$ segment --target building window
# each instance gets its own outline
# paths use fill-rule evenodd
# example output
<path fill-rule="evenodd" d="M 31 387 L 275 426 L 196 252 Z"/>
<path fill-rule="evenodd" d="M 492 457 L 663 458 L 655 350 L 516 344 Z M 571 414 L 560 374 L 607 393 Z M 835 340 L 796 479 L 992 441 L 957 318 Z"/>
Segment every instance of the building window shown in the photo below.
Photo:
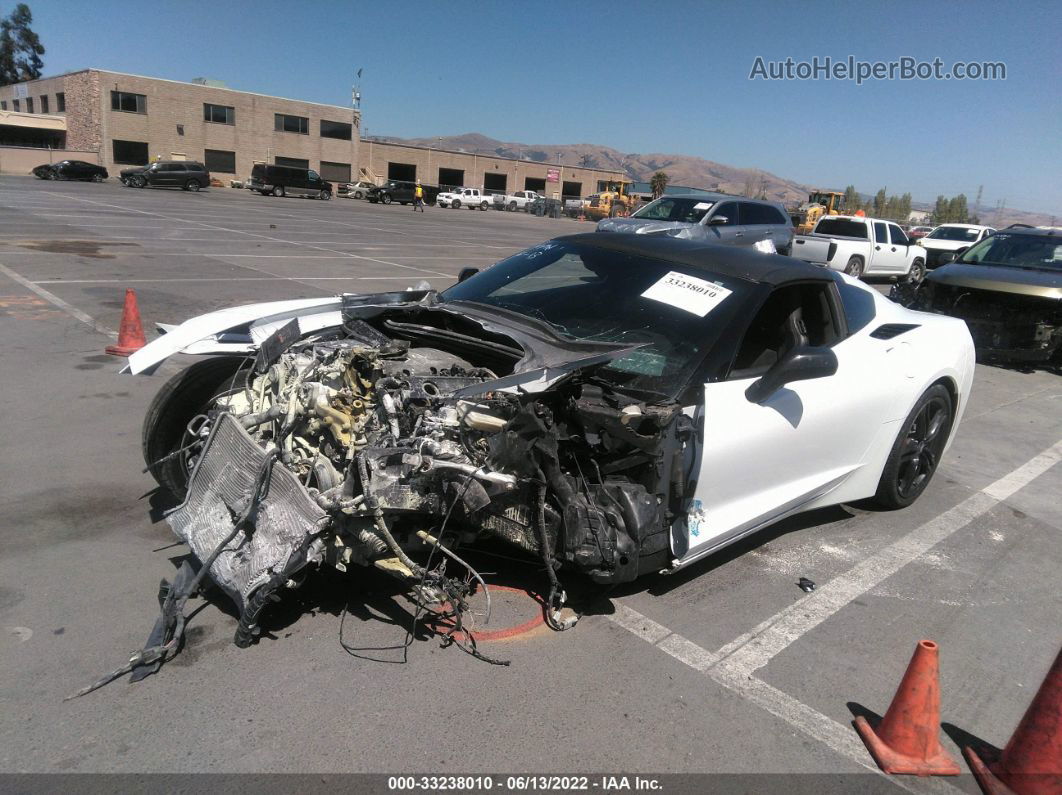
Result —
<path fill-rule="evenodd" d="M 123 141 L 115 139 L 112 143 L 113 145 L 113 159 L 115 164 L 142 165 L 147 164 L 149 160 L 148 151 L 148 142 Z"/>
<path fill-rule="evenodd" d="M 296 133 L 308 135 L 308 118 L 283 114 L 275 114 L 275 131 L 279 131 Z"/>
<path fill-rule="evenodd" d="M 320 133 L 321 137 L 325 137 L 344 140 L 352 140 L 352 125 L 348 123 L 321 120 L 320 125 Z"/>
<path fill-rule="evenodd" d="M 320 161 L 320 175 L 324 180 L 332 182 L 350 182 L 351 178 L 351 165 L 347 163 Z"/>
<path fill-rule="evenodd" d="M 309 169 L 309 160 L 303 159 L 275 156 L 275 165 L 306 169 Z"/>
<path fill-rule="evenodd" d="M 112 110 L 118 111 L 138 113 L 146 113 L 146 96 L 132 93 L 117 91 L 111 91 L 111 100 Z"/>
<path fill-rule="evenodd" d="M 234 107 L 215 105 L 204 102 L 204 121 L 213 123 L 235 125 L 235 112 Z"/>
<path fill-rule="evenodd" d="M 0 101 L 0 110 L 2 110 L 6 111 L 7 109 L 7 101 L 1 100 Z"/>
<path fill-rule="evenodd" d="M 13 108 L 14 112 L 19 112 L 20 110 L 20 100 L 16 98 L 17 99 L 13 99 Z"/>
<path fill-rule="evenodd" d="M 216 150 L 206 149 L 204 153 L 204 163 L 208 172 L 217 172 L 229 174 L 236 174 L 236 153 L 232 151 Z"/>
<path fill-rule="evenodd" d="M 65 101 L 65 92 L 59 92 L 56 94 L 57 108 L 57 112 L 65 112 L 66 108 Z"/>
<path fill-rule="evenodd" d="M 34 101 L 32 97 L 26 97 L 26 113 L 35 113 L 34 106 Z"/>
<path fill-rule="evenodd" d="M 45 95 L 40 96 L 40 100 L 41 114 L 49 114 L 49 98 L 46 94 Z"/>

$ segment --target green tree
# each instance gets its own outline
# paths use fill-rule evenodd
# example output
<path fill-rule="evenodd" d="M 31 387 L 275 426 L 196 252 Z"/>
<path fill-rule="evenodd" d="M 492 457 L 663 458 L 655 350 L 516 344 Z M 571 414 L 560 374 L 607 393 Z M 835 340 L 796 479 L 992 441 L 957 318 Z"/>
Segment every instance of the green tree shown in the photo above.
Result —
<path fill-rule="evenodd" d="M 907 220 L 912 209 L 912 198 L 910 193 L 904 193 L 900 199 L 900 212 L 903 222 Z"/>
<path fill-rule="evenodd" d="M 967 200 L 964 194 L 960 194 L 948 201 L 948 209 L 949 221 L 955 223 L 966 223 L 968 220 L 968 213 Z"/>
<path fill-rule="evenodd" d="M 847 212 L 855 212 L 861 206 L 861 200 L 858 192 L 853 185 L 850 185 L 845 188 L 844 195 L 844 206 Z"/>
<path fill-rule="evenodd" d="M 945 196 L 939 195 L 937 196 L 933 212 L 933 223 L 938 225 L 949 222 L 950 218 L 949 209 L 949 203 Z"/>
<path fill-rule="evenodd" d="M 9 16 L 0 21 L 0 85 L 7 85 L 40 78 L 43 65 L 41 56 L 46 52 L 36 33 L 30 28 L 32 21 L 32 14 L 28 5 L 20 2 Z"/>
<path fill-rule="evenodd" d="M 669 175 L 662 171 L 657 171 L 652 176 L 650 180 L 650 188 L 654 199 L 661 197 L 670 181 Z"/>
<path fill-rule="evenodd" d="M 874 198 L 873 205 L 873 215 L 876 217 L 883 217 L 887 200 L 886 191 L 883 187 L 877 193 Z"/>

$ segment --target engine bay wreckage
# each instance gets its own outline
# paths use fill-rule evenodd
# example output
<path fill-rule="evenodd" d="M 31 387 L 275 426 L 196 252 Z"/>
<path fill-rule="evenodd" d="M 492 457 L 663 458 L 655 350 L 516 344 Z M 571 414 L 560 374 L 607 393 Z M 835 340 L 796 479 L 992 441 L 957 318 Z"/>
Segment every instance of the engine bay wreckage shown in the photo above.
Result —
<path fill-rule="evenodd" d="M 640 347 L 631 344 L 563 339 L 535 323 L 498 324 L 497 316 L 438 303 L 433 290 L 339 297 L 330 303 L 271 324 L 271 334 L 256 344 L 245 326 L 213 337 L 241 355 L 211 399 L 184 426 L 179 447 L 148 467 L 184 499 L 165 518 L 199 563 L 197 572 L 187 564 L 160 590 L 161 615 L 144 650 L 81 695 L 130 670 L 139 680 L 177 653 L 184 627 L 183 606 L 206 575 L 232 600 L 240 613 L 234 643 L 243 648 L 255 642 L 263 610 L 322 566 L 345 571 L 371 566 L 400 580 L 419 613 L 448 617 L 449 641 L 482 658 L 462 620 L 471 593 L 489 586 L 454 550 L 494 538 L 521 551 L 543 569 L 542 606 L 548 626 L 561 631 L 576 623 L 559 578 L 575 571 L 602 585 L 626 582 L 669 565 L 671 522 L 685 508 L 683 450 L 692 435 L 692 422 L 675 400 L 646 402 L 614 389 L 601 366 Z M 165 480 L 165 466 L 176 464 L 179 481 Z M 171 326 L 158 345 L 186 330 Z"/>

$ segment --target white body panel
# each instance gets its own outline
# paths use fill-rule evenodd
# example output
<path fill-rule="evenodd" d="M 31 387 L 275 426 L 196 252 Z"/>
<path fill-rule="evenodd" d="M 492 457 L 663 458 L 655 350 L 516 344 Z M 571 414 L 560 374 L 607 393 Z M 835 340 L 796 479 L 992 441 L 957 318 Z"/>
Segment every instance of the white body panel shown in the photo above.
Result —
<path fill-rule="evenodd" d="M 749 402 L 743 394 L 754 378 L 705 385 L 703 405 L 694 409 L 694 419 L 703 429 L 703 449 L 696 451 L 692 465 L 696 480 L 690 514 L 672 527 L 673 566 L 684 566 L 748 534 L 795 513 L 874 496 L 887 459 L 905 418 L 923 393 L 933 384 L 943 380 L 957 397 L 949 447 L 961 419 L 972 385 L 975 349 L 965 324 L 954 319 L 905 309 L 847 275 L 845 281 L 866 291 L 874 302 L 875 317 L 867 325 L 833 347 L 839 362 L 835 376 L 789 384 L 761 405 Z M 870 332 L 887 323 L 904 323 L 918 326 L 888 341 L 871 337 Z"/>
<path fill-rule="evenodd" d="M 480 189 L 470 188 L 462 188 L 458 190 L 440 193 L 436 199 L 437 206 L 445 208 L 459 206 L 468 207 L 472 209 L 485 207 L 490 202 Z"/>

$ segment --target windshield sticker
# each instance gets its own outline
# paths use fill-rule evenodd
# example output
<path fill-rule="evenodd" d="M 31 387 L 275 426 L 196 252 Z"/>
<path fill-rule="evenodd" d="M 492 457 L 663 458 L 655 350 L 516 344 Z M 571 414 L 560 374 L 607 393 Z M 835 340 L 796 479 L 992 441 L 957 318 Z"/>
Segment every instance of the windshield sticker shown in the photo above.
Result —
<path fill-rule="evenodd" d="M 709 210 L 713 206 L 714 202 L 699 202 L 695 204 L 693 209 L 699 211 L 703 210 L 705 211 Z"/>
<path fill-rule="evenodd" d="M 700 317 L 704 317 L 730 295 L 731 291 L 715 283 L 673 271 L 667 274 L 641 294 L 643 297 L 677 307 Z"/>

